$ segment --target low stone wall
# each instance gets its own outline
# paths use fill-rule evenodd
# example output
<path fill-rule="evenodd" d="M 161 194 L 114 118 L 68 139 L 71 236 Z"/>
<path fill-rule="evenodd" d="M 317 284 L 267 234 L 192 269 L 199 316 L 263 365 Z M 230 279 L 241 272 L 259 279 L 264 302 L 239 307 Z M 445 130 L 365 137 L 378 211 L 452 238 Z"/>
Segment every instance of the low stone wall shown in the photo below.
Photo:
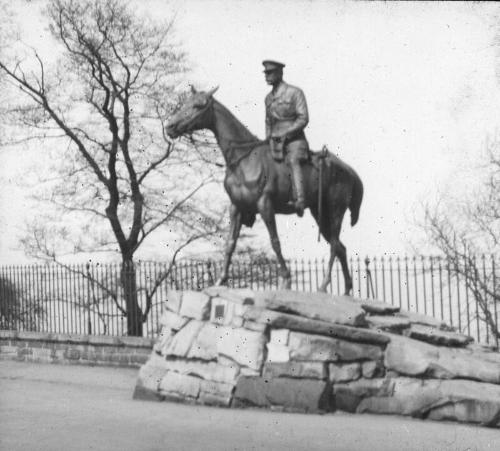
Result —
<path fill-rule="evenodd" d="M 0 360 L 8 360 L 25 361 L 41 363 L 52 363 L 118 366 L 127 367 L 139 367 L 148 360 L 154 342 L 152 338 L 132 337 L 120 337 L 75 335 L 33 332 L 0 331 Z"/>
<path fill-rule="evenodd" d="M 397 307 L 374 301 L 362 301 L 347 297 L 334 297 L 325 294 L 284 291 L 256 292 L 213 287 L 201 292 L 169 292 L 161 322 L 162 329 L 149 360 L 140 370 L 134 394 L 135 398 L 177 401 L 231 407 L 262 407 L 288 411 L 327 412 L 339 409 L 351 412 L 365 412 L 406 415 L 437 420 L 451 420 L 475 423 L 496 427 L 500 427 L 500 354 L 494 350 L 476 345 L 470 337 L 460 334 L 433 318 L 402 311 Z"/>

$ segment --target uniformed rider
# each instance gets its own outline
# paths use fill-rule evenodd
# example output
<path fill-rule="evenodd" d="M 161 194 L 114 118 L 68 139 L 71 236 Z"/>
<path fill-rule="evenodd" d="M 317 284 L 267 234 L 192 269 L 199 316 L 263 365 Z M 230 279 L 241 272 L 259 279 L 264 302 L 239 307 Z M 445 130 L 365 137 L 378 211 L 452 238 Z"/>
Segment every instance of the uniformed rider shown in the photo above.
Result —
<path fill-rule="evenodd" d="M 283 81 L 283 69 L 286 64 L 271 60 L 263 60 L 265 79 L 272 89 L 265 98 L 266 114 L 266 140 L 269 140 L 273 156 L 278 160 L 283 159 L 283 152 L 286 152 L 286 161 L 290 164 L 293 183 L 296 195 L 295 208 L 299 216 L 303 216 L 305 205 L 305 196 L 304 179 L 301 164 L 308 159 L 308 143 L 305 136 L 304 129 L 307 125 L 309 120 L 306 100 L 303 92 L 300 88 L 290 85 Z"/>

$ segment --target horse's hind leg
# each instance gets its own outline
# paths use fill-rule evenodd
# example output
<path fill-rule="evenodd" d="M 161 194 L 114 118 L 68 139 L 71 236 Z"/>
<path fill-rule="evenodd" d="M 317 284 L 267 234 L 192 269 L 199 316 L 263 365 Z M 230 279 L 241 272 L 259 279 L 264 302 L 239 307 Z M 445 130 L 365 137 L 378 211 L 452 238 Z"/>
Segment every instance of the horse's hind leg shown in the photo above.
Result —
<path fill-rule="evenodd" d="M 242 224 L 241 219 L 241 213 L 233 203 L 230 208 L 230 232 L 226 243 L 224 263 L 222 273 L 218 280 L 217 279 L 216 285 L 222 285 L 227 283 L 228 277 L 229 266 L 230 266 L 232 256 L 236 246 L 237 240 L 239 236 Z"/>
<path fill-rule="evenodd" d="M 290 289 L 291 285 L 291 276 L 281 251 L 281 247 L 277 231 L 274 210 L 272 203 L 268 196 L 262 196 L 258 202 L 258 209 L 260 214 L 264 221 L 269 233 L 272 247 L 277 257 L 280 267 L 281 284 L 279 288 Z"/>
<path fill-rule="evenodd" d="M 338 238 L 335 245 L 336 247 L 336 254 L 340 261 L 342 269 L 345 285 L 345 295 L 349 295 L 351 291 L 353 286 L 352 284 L 352 280 L 348 266 L 346 253 L 346 249 L 342 242 Z"/>
<path fill-rule="evenodd" d="M 345 212 L 345 208 L 341 210 L 335 209 L 330 216 L 330 232 L 328 238 L 330 245 L 330 257 L 327 269 L 327 272 L 323 281 L 318 290 L 321 291 L 326 292 L 327 287 L 331 282 L 331 274 L 335 258 L 338 257 L 341 265 L 345 284 L 345 295 L 349 294 L 352 288 L 352 281 L 347 263 L 346 248 L 340 240 L 339 237 L 343 218 Z"/>

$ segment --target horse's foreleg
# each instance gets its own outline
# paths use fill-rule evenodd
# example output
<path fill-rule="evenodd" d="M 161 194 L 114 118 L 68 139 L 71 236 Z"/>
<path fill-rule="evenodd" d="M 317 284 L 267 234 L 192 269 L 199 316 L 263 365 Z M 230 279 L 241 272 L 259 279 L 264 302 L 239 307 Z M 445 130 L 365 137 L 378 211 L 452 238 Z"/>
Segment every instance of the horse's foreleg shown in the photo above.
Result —
<path fill-rule="evenodd" d="M 328 261 L 327 271 L 325 275 L 323 281 L 318 289 L 319 292 L 326 292 L 328 286 L 331 282 L 331 273 L 333 265 L 335 259 L 335 255 L 331 250 L 330 256 L 329 263 Z"/>
<path fill-rule="evenodd" d="M 218 280 L 217 279 L 216 285 L 223 285 L 227 283 L 230 263 L 231 263 L 231 259 L 236 246 L 237 240 L 239 236 L 241 228 L 241 212 L 237 209 L 238 208 L 231 203 L 230 212 L 230 230 L 229 235 L 226 242 L 224 263 L 222 273 Z"/>
<path fill-rule="evenodd" d="M 340 261 L 342 269 L 345 285 L 345 295 L 349 295 L 353 287 L 352 280 L 347 262 L 346 249 L 342 242 L 338 241 L 336 253 Z"/>
<path fill-rule="evenodd" d="M 281 282 L 279 288 L 290 289 L 291 285 L 291 276 L 281 251 L 281 247 L 277 231 L 274 208 L 271 201 L 268 196 L 262 196 L 258 202 L 258 209 L 260 214 L 264 221 L 270 236 L 271 245 L 277 257 L 280 267 L 280 272 Z"/>

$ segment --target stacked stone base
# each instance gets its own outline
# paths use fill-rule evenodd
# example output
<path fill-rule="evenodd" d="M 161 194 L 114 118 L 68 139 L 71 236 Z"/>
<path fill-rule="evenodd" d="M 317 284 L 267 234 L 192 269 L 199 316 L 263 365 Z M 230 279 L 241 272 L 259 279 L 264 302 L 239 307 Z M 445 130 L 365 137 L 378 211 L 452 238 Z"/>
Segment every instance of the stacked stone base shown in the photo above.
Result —
<path fill-rule="evenodd" d="M 360 413 L 398 414 L 435 420 L 450 420 L 500 427 L 500 354 L 494 350 L 474 345 L 471 338 L 458 333 L 435 319 L 399 311 L 399 308 L 378 302 L 356 300 L 352 298 L 288 291 L 256 292 L 213 287 L 203 292 L 169 292 L 162 321 L 162 332 L 147 363 L 141 368 L 134 394 L 135 398 L 173 401 L 229 407 L 257 407 L 296 412 L 331 412 L 337 410 Z"/>

